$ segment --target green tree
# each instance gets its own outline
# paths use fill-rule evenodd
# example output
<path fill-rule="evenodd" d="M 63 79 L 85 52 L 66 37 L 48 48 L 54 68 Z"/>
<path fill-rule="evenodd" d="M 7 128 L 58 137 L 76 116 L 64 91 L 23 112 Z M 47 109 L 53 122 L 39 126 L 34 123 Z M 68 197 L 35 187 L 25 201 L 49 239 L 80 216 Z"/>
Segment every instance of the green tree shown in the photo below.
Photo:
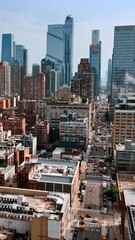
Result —
<path fill-rule="evenodd" d="M 56 103 L 57 101 L 58 100 L 54 97 L 50 97 L 48 100 L 48 103 L 53 104 L 51 103 Z"/>
<path fill-rule="evenodd" d="M 113 157 L 111 155 L 109 158 L 108 156 L 105 160 L 105 162 L 107 162 L 111 164 L 113 159 Z"/>
<path fill-rule="evenodd" d="M 82 103 L 87 103 L 87 99 L 84 95 L 82 98 Z"/>
<path fill-rule="evenodd" d="M 112 203 L 117 202 L 118 194 L 118 190 L 115 186 L 111 185 L 111 187 L 107 190 L 104 192 L 104 194 Z"/>

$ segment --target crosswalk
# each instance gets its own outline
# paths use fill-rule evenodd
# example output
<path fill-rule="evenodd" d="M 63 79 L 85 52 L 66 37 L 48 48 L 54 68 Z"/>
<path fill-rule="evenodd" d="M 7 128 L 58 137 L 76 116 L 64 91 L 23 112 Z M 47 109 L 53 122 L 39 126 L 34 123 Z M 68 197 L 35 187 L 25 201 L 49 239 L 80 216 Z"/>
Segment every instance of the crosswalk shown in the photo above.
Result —
<path fill-rule="evenodd" d="M 101 228 L 101 224 L 100 223 L 96 223 L 88 222 L 90 223 L 86 223 L 86 230 L 87 228 L 93 230 L 94 231 L 98 231 L 99 229 L 99 232 Z"/>
<path fill-rule="evenodd" d="M 87 185 L 88 187 L 92 186 L 90 187 L 98 187 L 102 184 L 98 182 L 88 182 Z"/>

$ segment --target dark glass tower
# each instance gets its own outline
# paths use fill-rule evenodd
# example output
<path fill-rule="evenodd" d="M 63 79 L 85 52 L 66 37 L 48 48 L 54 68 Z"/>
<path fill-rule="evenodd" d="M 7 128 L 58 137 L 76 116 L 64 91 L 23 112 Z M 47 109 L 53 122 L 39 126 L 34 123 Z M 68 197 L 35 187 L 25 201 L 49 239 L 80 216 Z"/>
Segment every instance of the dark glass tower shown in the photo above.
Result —
<path fill-rule="evenodd" d="M 65 22 L 65 24 L 58 24 L 48 25 L 47 39 L 47 43 L 46 60 L 50 60 L 51 61 L 58 65 L 59 63 L 59 68 L 61 72 L 61 86 L 66 85 L 70 86 L 71 80 L 73 75 L 72 71 L 73 59 L 73 19 L 71 16 L 67 16 Z"/>
<path fill-rule="evenodd" d="M 93 30 L 92 33 L 92 44 L 90 46 L 90 55 L 89 60 L 90 58 L 90 63 L 92 67 L 94 75 L 94 96 L 96 99 L 98 95 L 99 97 L 101 85 L 101 46 L 100 35 L 100 31 L 98 30 Z"/>
<path fill-rule="evenodd" d="M 64 53 L 65 57 L 64 59 L 65 71 L 65 80 L 64 84 L 68 85 L 69 86 L 70 86 L 72 77 L 73 77 L 73 18 L 71 16 L 67 16 L 65 21 L 64 30 L 64 42 L 65 48 L 63 49 L 65 49 Z"/>
<path fill-rule="evenodd" d="M 9 33 L 7 34 L 2 34 L 2 48 L 1 57 L 1 61 L 7 61 L 9 64 L 10 66 L 12 62 L 14 56 L 13 55 L 13 34 Z"/>
<path fill-rule="evenodd" d="M 107 92 L 110 96 L 111 92 L 111 84 L 112 70 L 112 61 L 110 58 L 108 61 L 108 65 L 107 78 Z"/>
<path fill-rule="evenodd" d="M 111 92 L 112 98 L 112 103 L 117 103 L 119 94 L 121 94 L 135 91 L 135 25 L 132 25 L 128 26 L 116 26 L 114 30 L 114 43 L 112 61 L 112 88 Z"/>

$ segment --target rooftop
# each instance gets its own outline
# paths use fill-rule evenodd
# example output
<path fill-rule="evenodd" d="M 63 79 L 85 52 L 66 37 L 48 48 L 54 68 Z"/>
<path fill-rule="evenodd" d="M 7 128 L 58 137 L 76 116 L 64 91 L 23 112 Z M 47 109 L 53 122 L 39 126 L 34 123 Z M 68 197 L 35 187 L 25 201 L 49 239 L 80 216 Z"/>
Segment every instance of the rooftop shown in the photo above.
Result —
<path fill-rule="evenodd" d="M 65 177 L 61 176 L 63 177 L 59 176 L 49 176 L 51 175 L 47 176 L 41 175 L 41 178 L 40 176 L 39 181 L 52 182 L 57 182 L 62 183 L 60 182 L 69 183 L 71 184 L 73 179 L 73 177 Z"/>
<path fill-rule="evenodd" d="M 34 165 L 34 163 L 32 164 L 33 163 L 29 164 L 21 165 L 21 166 L 18 171 L 19 172 L 29 172 Z"/>
<path fill-rule="evenodd" d="M 134 188 L 126 189 L 124 190 L 124 194 L 125 202 L 126 206 L 134 205 L 135 203 L 135 185 L 134 183 Z M 135 211 L 135 206 L 134 209 Z"/>
<path fill-rule="evenodd" d="M 44 196 L 40 196 L 40 191 L 39 191 L 35 191 L 36 195 L 31 196 L 25 195 L 12 194 L 2 193 L 0 195 L 0 203 L 1 201 L 0 210 L 0 218 L 4 217 L 5 218 L 17 219 L 22 220 L 31 221 L 32 216 L 36 216 L 38 217 L 45 216 L 49 218 L 50 219 L 60 219 L 60 216 L 64 208 L 64 205 L 69 197 L 68 194 L 64 193 L 52 193 L 44 192 Z M 20 191 L 18 190 L 13 188 L 13 193 L 15 189 L 15 192 Z M 29 191 L 35 193 L 31 190 Z M 38 192 L 39 192 L 39 196 L 38 193 Z"/>
<path fill-rule="evenodd" d="M 64 161 L 46 160 L 40 160 L 40 158 L 37 162 L 36 169 L 33 173 L 30 178 L 36 180 L 41 181 L 56 182 L 61 183 L 59 182 L 66 183 L 72 183 L 75 172 L 78 165 L 78 162 Z"/>

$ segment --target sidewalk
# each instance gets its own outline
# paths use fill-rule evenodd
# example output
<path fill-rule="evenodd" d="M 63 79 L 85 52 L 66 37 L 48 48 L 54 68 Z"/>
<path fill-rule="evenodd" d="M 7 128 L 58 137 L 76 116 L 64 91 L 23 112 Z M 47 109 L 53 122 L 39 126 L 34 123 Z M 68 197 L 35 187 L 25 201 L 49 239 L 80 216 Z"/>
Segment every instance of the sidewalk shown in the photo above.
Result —
<path fill-rule="evenodd" d="M 75 221 L 77 218 L 77 213 L 79 209 L 80 205 L 80 202 L 78 197 L 76 193 L 74 200 L 72 204 L 70 217 L 70 221 L 68 223 L 66 232 L 65 237 L 66 240 L 72 240 L 73 236 L 74 226 Z"/>
<path fill-rule="evenodd" d="M 74 228 L 75 221 L 77 220 L 77 213 L 80 207 L 80 198 L 79 200 L 78 195 L 79 189 L 76 192 L 76 194 L 74 198 L 74 202 L 73 200 L 70 212 L 70 219 L 68 223 L 66 232 L 65 237 L 66 240 L 72 240 L 73 236 Z M 83 161 L 82 169 L 82 173 L 84 173 L 85 172 L 85 168 L 87 164 L 87 162 L 85 161 Z M 77 187 L 79 188 L 79 186 Z"/>
<path fill-rule="evenodd" d="M 123 238 L 120 231 L 120 225 L 113 225 L 110 230 L 110 239 L 124 240 L 123 239 Z"/>

